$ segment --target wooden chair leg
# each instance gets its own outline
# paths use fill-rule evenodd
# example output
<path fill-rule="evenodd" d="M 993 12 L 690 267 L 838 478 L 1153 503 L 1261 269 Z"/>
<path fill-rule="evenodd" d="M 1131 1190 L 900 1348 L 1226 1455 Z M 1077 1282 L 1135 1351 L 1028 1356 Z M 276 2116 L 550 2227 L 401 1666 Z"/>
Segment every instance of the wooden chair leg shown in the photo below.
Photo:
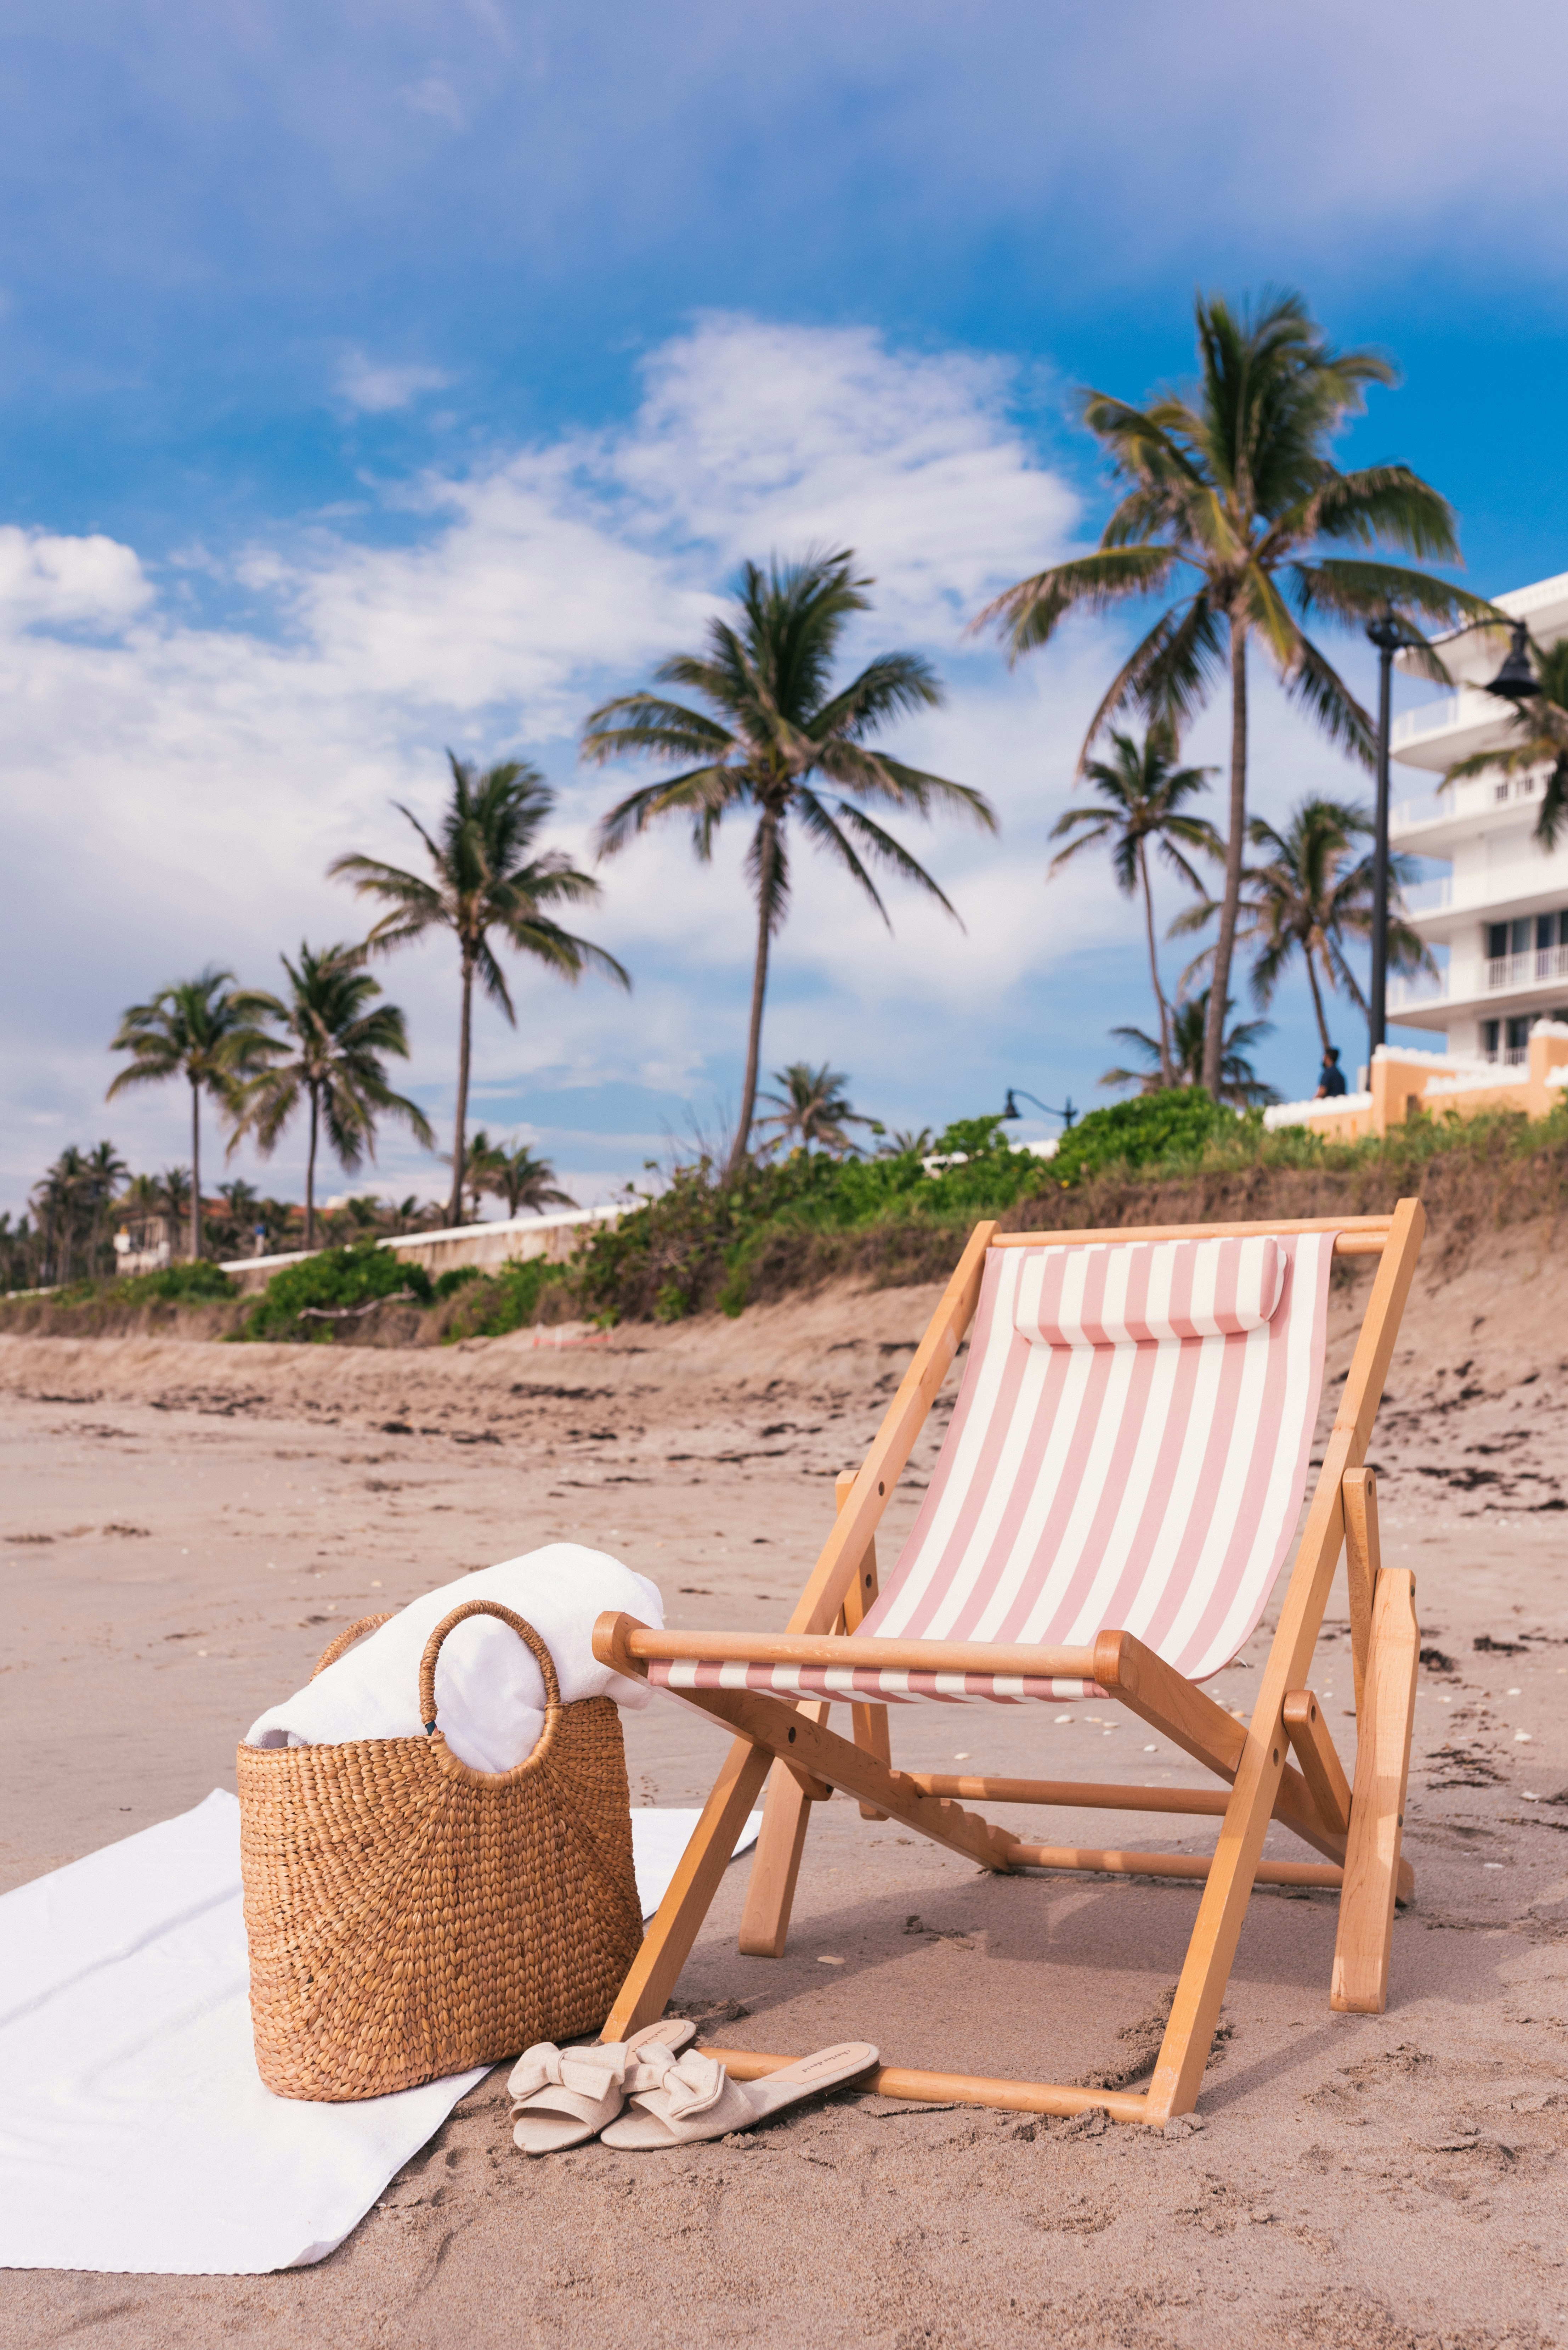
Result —
<path fill-rule="evenodd" d="M 846 1591 L 843 1612 L 844 1629 L 849 1634 L 857 1633 L 877 1594 L 877 1568 L 874 1536 L 870 1541 Z M 852 1705 L 852 1736 L 857 1746 L 890 1766 L 890 1747 L 887 1705 Z M 841 1512 L 849 1499 L 856 1480 L 854 1471 L 839 1473 L 836 1485 L 836 1505 Z M 859 1806 L 862 1817 L 875 1821 L 886 1821 L 888 1814 L 864 1803 Z"/>
<path fill-rule="evenodd" d="M 742 1736 L 734 1742 L 661 1904 L 600 2034 L 603 2041 L 616 2042 L 661 2016 L 769 1769 L 772 1755 Z"/>
<path fill-rule="evenodd" d="M 1363 1687 L 1370 1635 L 1372 1603 L 1380 1558 L 1376 1473 L 1362 1466 L 1346 1471 L 1341 1482 L 1344 1500 L 1345 1563 L 1351 1627 L 1354 1681 L 1358 1719 L 1363 1701 Z"/>
<path fill-rule="evenodd" d="M 770 1776 L 757 1847 L 752 1865 L 737 1945 L 742 1954 L 775 1958 L 784 1954 L 812 1802 L 795 1776 L 780 1765 Z M 828 1704 L 815 1701 L 797 1710 L 818 1723 L 827 1720 Z"/>
<path fill-rule="evenodd" d="M 1414 1575 L 1406 1570 L 1383 1569 L 1377 1575 L 1373 1599 L 1366 1666 L 1358 1710 L 1356 1765 L 1330 1999 L 1335 2011 L 1378 2013 L 1386 2009 L 1394 1911 L 1399 1872 L 1419 1650 L 1419 1634 L 1414 1602 Z"/>

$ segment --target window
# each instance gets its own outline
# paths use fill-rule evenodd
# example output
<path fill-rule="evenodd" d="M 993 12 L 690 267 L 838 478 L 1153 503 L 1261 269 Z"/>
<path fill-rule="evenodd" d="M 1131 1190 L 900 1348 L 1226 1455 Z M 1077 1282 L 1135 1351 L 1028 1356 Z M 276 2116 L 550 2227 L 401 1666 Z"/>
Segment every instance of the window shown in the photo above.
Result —
<path fill-rule="evenodd" d="M 1514 919 L 1510 927 L 1510 952 L 1514 955 L 1521 955 L 1530 952 L 1532 941 L 1532 922 L 1529 917 Z"/>
<path fill-rule="evenodd" d="M 1530 1015 L 1508 1018 L 1506 1042 L 1510 1056 L 1527 1049 L 1532 1020 Z"/>
<path fill-rule="evenodd" d="M 1537 917 L 1535 927 L 1535 942 L 1538 952 L 1552 949 L 1556 943 L 1557 916 L 1548 913 Z"/>
<path fill-rule="evenodd" d="M 1494 1018 L 1483 1022 L 1480 1028 L 1482 1049 L 1487 1059 L 1495 1061 L 1500 1045 L 1500 1022 Z"/>
<path fill-rule="evenodd" d="M 1508 927 L 1506 923 L 1494 922 L 1488 926 L 1487 934 L 1488 942 L 1487 952 L 1490 959 L 1494 961 L 1505 957 L 1508 952 Z"/>

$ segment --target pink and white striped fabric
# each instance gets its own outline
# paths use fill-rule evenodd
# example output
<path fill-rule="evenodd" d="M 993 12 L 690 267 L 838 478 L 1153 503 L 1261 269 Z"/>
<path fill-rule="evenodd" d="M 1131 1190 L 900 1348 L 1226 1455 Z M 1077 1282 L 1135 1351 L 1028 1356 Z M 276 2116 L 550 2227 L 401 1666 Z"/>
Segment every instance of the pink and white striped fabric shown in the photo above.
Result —
<path fill-rule="evenodd" d="M 860 1635 L 1048 1646 L 1088 1646 L 1103 1629 L 1130 1630 L 1187 1678 L 1199 1681 L 1230 1662 L 1255 1628 L 1288 1552 L 1298 1516 L 1321 1391 L 1334 1233 L 990 1251 L 953 1422 L 908 1543 L 861 1627 Z M 702 1660 L 700 1655 L 650 1667 L 649 1679 L 675 1690 L 733 1687 L 863 1701 L 1054 1701 L 1100 1693 L 1079 1679 Z"/>

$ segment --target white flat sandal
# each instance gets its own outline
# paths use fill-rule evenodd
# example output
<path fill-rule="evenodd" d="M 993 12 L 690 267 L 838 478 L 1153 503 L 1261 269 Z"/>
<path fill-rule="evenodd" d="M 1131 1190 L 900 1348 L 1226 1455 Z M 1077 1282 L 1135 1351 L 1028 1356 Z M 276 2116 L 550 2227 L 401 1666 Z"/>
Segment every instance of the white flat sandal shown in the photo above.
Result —
<path fill-rule="evenodd" d="M 514 2141 L 525 2155 L 540 2156 L 588 2142 L 620 2113 L 626 2101 L 628 2079 L 644 2057 L 675 2063 L 675 2054 L 693 2038 L 696 2026 L 687 2019 L 672 2018 L 643 2028 L 626 2042 L 584 2043 L 563 2050 L 547 2042 L 532 2047 L 518 2060 L 507 2082 L 514 2103 Z"/>
<path fill-rule="evenodd" d="M 719 2061 L 693 2051 L 678 2059 L 654 2047 L 644 2051 L 635 2071 L 628 2074 L 630 2110 L 603 2131 L 601 2142 L 618 2150 L 649 2150 L 698 2142 L 749 2129 L 796 2102 L 855 2078 L 879 2062 L 878 2048 L 869 2043 L 839 2043 L 747 2084 L 732 2080 Z"/>

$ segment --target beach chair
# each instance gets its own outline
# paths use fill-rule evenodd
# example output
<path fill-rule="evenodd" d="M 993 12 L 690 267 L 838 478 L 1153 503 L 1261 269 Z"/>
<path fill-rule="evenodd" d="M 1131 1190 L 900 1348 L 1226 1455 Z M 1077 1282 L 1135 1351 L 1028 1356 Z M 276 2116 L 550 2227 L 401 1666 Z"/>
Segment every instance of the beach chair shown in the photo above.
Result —
<path fill-rule="evenodd" d="M 1004 1233 L 977 1226 L 858 1473 L 840 1480 L 836 1522 L 784 1635 L 657 1632 L 621 1614 L 600 1617 L 593 1638 L 600 1660 L 665 1689 L 735 1733 L 726 1763 L 604 2030 L 615 2041 L 661 2014 L 746 1818 L 775 1762 L 740 1936 L 742 1951 L 782 1953 L 811 1806 L 836 1791 L 991 1870 L 1059 1869 L 1202 1879 L 1197 1918 L 1148 2088 L 1114 2091 L 884 2066 L 874 2084 L 884 2094 L 1066 2116 L 1099 2106 L 1114 2118 L 1158 2126 L 1195 2106 L 1249 1898 L 1258 1882 L 1339 1888 L 1331 2007 L 1380 2013 L 1386 2000 L 1395 1904 L 1414 1890 L 1400 1848 L 1418 1650 L 1412 1575 L 1379 1566 L 1376 1483 L 1365 1456 L 1422 1238 L 1424 1211 L 1413 1199 L 1376 1217 L 1065 1233 Z M 1122 1705 L 1224 1782 L 1212 1791 L 938 1775 L 894 1769 L 887 1732 L 892 1706 L 922 1701 L 1060 1707 L 1085 1698 Z M 1322 1388 L 1331 1263 L 1369 1256 L 1377 1267 L 1249 1722 L 1236 1718 L 1199 1686 L 1237 1655 L 1260 1623 L 1298 1524 Z M 1031 1845 L 966 1807 L 983 1801 L 1218 1817 L 1212 1857 Z M 1357 1732 L 1352 1789 L 1306 1677 L 1342 1545 L 1346 1557 Z M 880 1590 L 874 1551 L 877 1523 L 966 1333 L 971 1344 L 952 1419 L 908 1543 Z M 1262 1860 L 1270 1821 L 1287 1825 L 1324 1859 Z M 784 2057 L 715 2050 L 739 2078 L 758 2078 Z M 851 1706 L 851 1738 L 826 1727 L 832 1702 Z"/>

